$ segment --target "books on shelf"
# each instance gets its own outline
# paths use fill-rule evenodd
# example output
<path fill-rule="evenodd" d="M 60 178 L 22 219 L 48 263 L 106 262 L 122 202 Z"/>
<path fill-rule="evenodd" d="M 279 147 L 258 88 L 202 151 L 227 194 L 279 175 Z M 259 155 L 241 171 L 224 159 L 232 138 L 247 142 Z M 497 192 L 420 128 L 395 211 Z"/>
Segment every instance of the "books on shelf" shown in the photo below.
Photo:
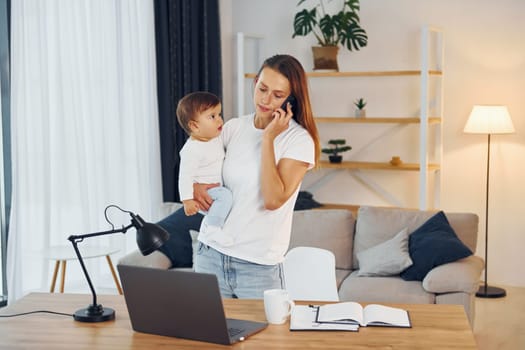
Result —
<path fill-rule="evenodd" d="M 374 326 L 411 328 L 411 324 L 408 312 L 402 309 L 376 304 L 370 304 L 365 307 L 356 302 L 339 302 L 341 303 L 328 304 L 317 306 L 312 306 L 296 305 L 292 311 L 290 326 L 290 330 L 346 330 L 357 331 L 359 327 Z"/>

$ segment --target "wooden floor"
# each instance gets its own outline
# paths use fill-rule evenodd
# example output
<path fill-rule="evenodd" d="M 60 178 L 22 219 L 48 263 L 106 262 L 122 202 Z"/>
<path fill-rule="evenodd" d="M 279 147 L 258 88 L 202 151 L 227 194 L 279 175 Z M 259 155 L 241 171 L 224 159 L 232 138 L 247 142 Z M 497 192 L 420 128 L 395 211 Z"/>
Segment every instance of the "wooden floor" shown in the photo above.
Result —
<path fill-rule="evenodd" d="M 474 327 L 474 334 L 479 350 L 504 350 L 525 349 L 525 288 L 498 286 L 506 289 L 507 293 L 507 297 L 496 299 L 492 299 L 476 298 L 476 311 Z"/>

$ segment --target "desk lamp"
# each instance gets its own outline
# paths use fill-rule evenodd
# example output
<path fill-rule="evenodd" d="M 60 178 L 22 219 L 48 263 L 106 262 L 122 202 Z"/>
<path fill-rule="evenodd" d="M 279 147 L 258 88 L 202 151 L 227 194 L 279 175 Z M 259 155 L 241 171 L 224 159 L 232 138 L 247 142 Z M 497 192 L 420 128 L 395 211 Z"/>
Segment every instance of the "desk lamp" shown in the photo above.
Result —
<path fill-rule="evenodd" d="M 106 219 L 112 226 L 111 230 L 99 232 L 80 235 L 72 235 L 67 238 L 72 244 L 82 269 L 90 288 L 93 298 L 93 302 L 88 307 L 77 310 L 74 314 L 74 320 L 84 322 L 101 322 L 115 319 L 115 311 L 110 308 L 105 308 L 100 304 L 97 303 L 97 296 L 81 255 L 78 248 L 77 243 L 81 242 L 86 238 L 117 233 L 126 233 L 127 230 L 133 227 L 136 228 L 137 234 L 136 239 L 138 247 L 143 255 L 149 255 L 163 245 L 168 240 L 169 234 L 163 228 L 156 224 L 145 222 L 140 216 L 124 210 L 114 205 L 111 205 L 105 208 L 105 215 Z M 131 217 L 131 223 L 127 226 L 123 227 L 119 229 L 115 229 L 113 225 L 108 219 L 106 213 L 109 207 L 114 207 L 130 215 Z"/>

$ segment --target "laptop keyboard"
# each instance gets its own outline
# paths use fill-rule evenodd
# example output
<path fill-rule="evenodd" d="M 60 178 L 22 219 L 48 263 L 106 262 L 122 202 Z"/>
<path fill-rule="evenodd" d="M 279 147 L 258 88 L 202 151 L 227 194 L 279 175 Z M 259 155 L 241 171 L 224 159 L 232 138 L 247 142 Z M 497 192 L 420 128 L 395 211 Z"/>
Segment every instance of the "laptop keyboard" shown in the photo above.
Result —
<path fill-rule="evenodd" d="M 237 335 L 242 333 L 244 330 L 239 328 L 235 328 L 231 327 L 233 328 L 228 328 L 228 332 L 231 338 L 232 337 L 233 337 Z"/>

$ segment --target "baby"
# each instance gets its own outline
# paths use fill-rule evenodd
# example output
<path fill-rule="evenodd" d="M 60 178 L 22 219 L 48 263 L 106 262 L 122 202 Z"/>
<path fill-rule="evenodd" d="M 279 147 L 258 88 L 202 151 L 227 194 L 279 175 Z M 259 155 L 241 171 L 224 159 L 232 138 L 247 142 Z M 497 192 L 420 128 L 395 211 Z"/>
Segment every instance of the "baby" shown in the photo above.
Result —
<path fill-rule="evenodd" d="M 222 183 L 222 166 L 225 154 L 224 148 L 220 136 L 223 124 L 221 113 L 221 104 L 219 99 L 216 95 L 206 92 L 194 92 L 185 96 L 179 101 L 176 113 L 179 124 L 189 136 L 180 153 L 179 191 L 186 215 L 193 215 L 202 211 L 198 204 L 193 198 L 193 183 Z M 201 231 L 211 232 L 221 229 L 232 205 L 232 192 L 226 188 L 221 186 L 209 189 L 208 192 L 213 202 L 206 214 Z"/>

